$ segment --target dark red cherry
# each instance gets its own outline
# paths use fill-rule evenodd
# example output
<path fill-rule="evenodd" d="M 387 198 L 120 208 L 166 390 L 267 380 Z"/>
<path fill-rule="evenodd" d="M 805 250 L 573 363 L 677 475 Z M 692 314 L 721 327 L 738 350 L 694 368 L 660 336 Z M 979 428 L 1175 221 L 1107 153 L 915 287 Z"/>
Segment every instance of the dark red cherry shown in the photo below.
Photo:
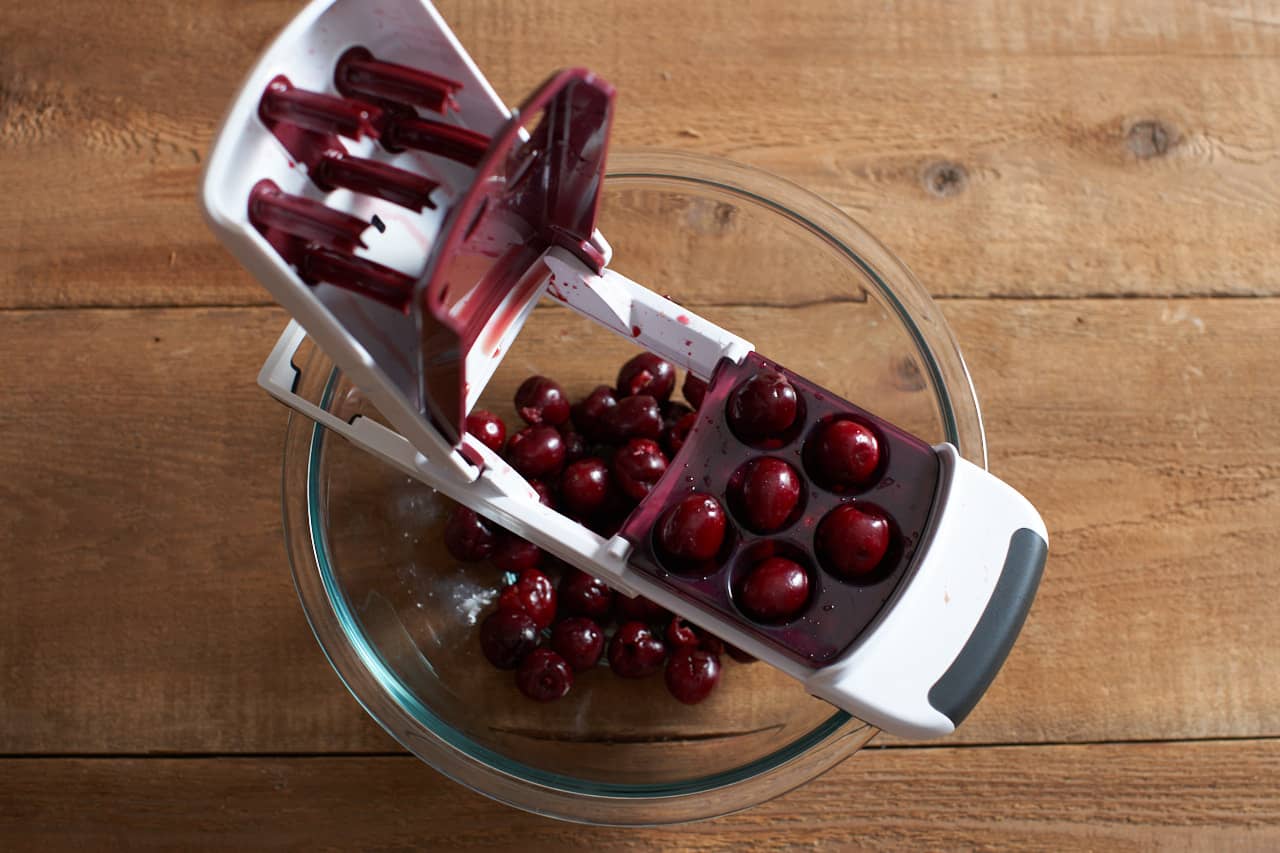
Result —
<path fill-rule="evenodd" d="M 737 490 L 737 499 L 747 523 L 755 532 L 764 533 L 775 531 L 785 526 L 792 517 L 799 503 L 802 485 L 799 473 L 788 462 L 772 457 L 761 457 L 749 463 L 741 483 Z"/>
<path fill-rule="evenodd" d="M 691 412 L 667 428 L 663 435 L 663 443 L 670 456 L 674 457 L 684 445 L 690 433 L 694 427 L 698 416 L 696 412 Z"/>
<path fill-rule="evenodd" d="M 777 371 L 765 369 L 740 385 L 730 394 L 727 410 L 728 421 L 736 434 L 745 441 L 757 441 L 778 437 L 793 425 L 799 408 L 796 391 L 786 377 Z"/>
<path fill-rule="evenodd" d="M 521 611 L 499 609 L 487 616 L 481 624 L 479 632 L 482 651 L 488 661 L 499 669 L 514 669 L 524 657 L 536 647 L 538 639 L 538 627 L 529 615 Z"/>
<path fill-rule="evenodd" d="M 757 621 L 772 623 L 786 621 L 802 612 L 808 600 L 809 588 L 808 575 L 803 567 L 790 559 L 775 556 L 764 559 L 752 568 L 742 585 L 737 599 L 744 612 Z"/>
<path fill-rule="evenodd" d="M 569 567 L 562 576 L 558 592 L 558 608 L 562 613 L 573 616 L 584 616 L 602 624 L 609 619 L 614 602 L 614 591 L 603 581 L 577 569 Z"/>
<path fill-rule="evenodd" d="M 608 658 L 611 669 L 619 676 L 627 678 L 641 678 L 652 674 L 660 668 L 665 657 L 666 650 L 662 641 L 644 622 L 626 622 L 618 628 L 608 647 Z"/>
<path fill-rule="evenodd" d="M 538 546 L 510 532 L 502 531 L 490 560 L 495 567 L 502 571 L 517 573 L 536 568 L 541 564 L 544 553 Z"/>
<path fill-rule="evenodd" d="M 724 651 L 725 645 L 721 639 L 712 635 L 702 632 L 700 636 L 698 647 L 714 654 L 719 655 Z"/>
<path fill-rule="evenodd" d="M 536 569 L 527 569 L 520 574 L 516 582 L 503 588 L 498 599 L 498 609 L 523 612 L 531 617 L 539 629 L 548 627 L 554 621 L 556 610 L 556 596 L 554 588 L 546 575 Z"/>
<path fill-rule="evenodd" d="M 659 401 L 665 401 L 670 397 L 675 385 L 676 374 L 673 365 L 655 354 L 648 352 L 644 352 L 630 359 L 621 369 L 618 375 L 616 386 L 620 395 L 626 396 L 641 395 L 648 395 Z"/>
<path fill-rule="evenodd" d="M 657 525 L 657 542 L 663 553 L 680 561 L 691 563 L 700 563 L 713 560 L 719 552 L 724 541 L 726 529 L 725 513 L 720 503 L 711 495 L 700 493 L 692 493 L 683 498 L 664 513 Z"/>
<path fill-rule="evenodd" d="M 819 524 L 816 536 L 817 552 L 824 566 L 833 573 L 845 579 L 856 580 L 871 574 L 879 567 L 889 547 L 891 538 L 891 526 L 887 517 L 879 508 L 855 502 L 841 505 L 827 515 Z"/>
<path fill-rule="evenodd" d="M 665 638 L 668 648 L 673 649 L 699 647 L 700 637 L 693 627 L 689 625 L 680 617 L 673 617 L 665 631 Z"/>
<path fill-rule="evenodd" d="M 637 395 L 623 398 L 604 415 L 604 422 L 608 438 L 613 441 L 622 441 L 634 438 L 658 439 L 663 431 L 663 421 L 661 412 L 656 399 L 648 395 Z"/>
<path fill-rule="evenodd" d="M 578 431 L 589 441 L 599 442 L 608 436 L 606 417 L 611 410 L 617 406 L 617 398 L 613 389 L 608 386 L 602 385 L 596 387 L 589 395 L 572 407 L 572 417 Z"/>
<path fill-rule="evenodd" d="M 663 420 L 664 430 L 669 428 L 693 412 L 692 408 L 684 404 L 677 401 L 667 401 L 660 406 Z"/>
<path fill-rule="evenodd" d="M 618 593 L 615 599 L 615 605 L 618 621 L 664 622 L 671 618 L 671 614 L 663 607 L 642 596 L 631 597 Z"/>
<path fill-rule="evenodd" d="M 536 649 L 524 658 L 517 671 L 516 682 L 519 689 L 525 696 L 540 702 L 548 702 L 560 699 L 568 693 L 574 681 L 572 669 L 562 656 L 549 649 Z"/>
<path fill-rule="evenodd" d="M 541 424 L 558 425 L 568 420 L 570 415 L 569 399 L 560 385 L 547 377 L 539 376 L 531 376 L 520 385 L 515 394 L 515 407 L 518 414 L 527 424 L 534 425 Z"/>
<path fill-rule="evenodd" d="M 699 409 L 705 396 L 707 389 L 707 383 L 690 372 L 686 374 L 682 387 L 682 392 L 685 399 L 695 410 Z"/>
<path fill-rule="evenodd" d="M 497 545 L 497 527 L 465 506 L 455 505 L 451 511 L 445 525 L 443 537 L 445 545 L 450 554 L 459 560 L 466 562 L 477 562 L 489 558 Z"/>
<path fill-rule="evenodd" d="M 562 473 L 559 480 L 559 488 L 561 499 L 565 508 L 570 514 L 582 517 L 590 516 L 601 510 L 609 497 L 611 487 L 609 469 L 604 461 L 595 457 L 589 457 L 569 464 Z"/>
<path fill-rule="evenodd" d="M 580 433 L 562 430 L 561 431 L 562 438 L 565 448 L 565 460 L 566 464 L 571 463 L 583 458 L 587 455 L 587 446 L 584 438 Z"/>
<path fill-rule="evenodd" d="M 557 473 L 563 465 L 565 457 L 565 447 L 561 434 L 552 426 L 543 424 L 525 427 L 512 436 L 507 446 L 507 459 L 516 470 L 527 477 L 539 477 Z"/>
<path fill-rule="evenodd" d="M 682 703 L 690 705 L 699 703 L 706 699 L 716 687 L 720 678 L 721 668 L 718 656 L 707 651 L 695 648 L 682 648 L 674 652 L 667 663 L 664 675 L 665 684 L 672 696 Z"/>
<path fill-rule="evenodd" d="M 556 624 L 552 631 L 550 642 L 551 648 L 559 654 L 575 672 L 585 671 L 594 666 L 602 656 L 605 646 L 605 635 L 598 625 L 589 618 L 579 616 L 566 619 Z"/>
<path fill-rule="evenodd" d="M 615 482 L 622 492 L 635 501 L 641 500 L 645 497 L 666 471 L 668 462 L 659 445 L 650 439 L 637 438 L 630 441 L 615 455 L 612 468 Z"/>
<path fill-rule="evenodd" d="M 499 417 L 490 412 L 482 410 L 473 410 L 465 419 L 466 432 L 475 436 L 484 444 L 496 453 L 501 454 L 505 445 L 507 432 L 505 425 Z"/>
<path fill-rule="evenodd" d="M 542 480 L 530 479 L 529 483 L 538 495 L 540 503 L 553 509 L 557 508 L 551 489 Z"/>
<path fill-rule="evenodd" d="M 879 465 L 881 456 L 878 439 L 871 429 L 858 421 L 840 418 L 829 423 L 822 428 L 811 451 L 811 459 L 819 479 L 826 483 L 841 487 L 856 487 L 869 485 L 873 479 Z"/>

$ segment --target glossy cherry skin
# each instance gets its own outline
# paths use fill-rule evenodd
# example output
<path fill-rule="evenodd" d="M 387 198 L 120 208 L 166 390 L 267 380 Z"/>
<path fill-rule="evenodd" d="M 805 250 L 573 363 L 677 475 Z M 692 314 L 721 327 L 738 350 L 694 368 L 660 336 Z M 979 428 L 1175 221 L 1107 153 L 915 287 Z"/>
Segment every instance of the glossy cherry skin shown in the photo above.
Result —
<path fill-rule="evenodd" d="M 880 463 L 881 453 L 878 439 L 872 430 L 858 421 L 847 419 L 838 419 L 827 424 L 821 429 L 810 452 L 815 472 L 824 483 L 844 487 L 857 487 L 871 485 Z"/>
<path fill-rule="evenodd" d="M 528 424 L 533 425 L 541 424 L 558 425 L 568 420 L 570 416 L 570 406 L 569 399 L 560 385 L 554 381 L 544 376 L 531 376 L 520 385 L 515 394 L 515 408 L 520 417 Z"/>
<path fill-rule="evenodd" d="M 561 655 L 549 649 L 541 648 L 530 652 L 520 664 L 516 674 L 516 685 L 525 696 L 540 702 L 550 702 L 564 697 L 571 689 L 574 679 L 572 669 Z"/>
<path fill-rule="evenodd" d="M 657 672 L 665 659 L 666 649 L 661 639 L 644 622 L 627 622 L 620 626 L 608 645 L 608 661 L 613 672 L 624 678 L 642 678 Z"/>
<path fill-rule="evenodd" d="M 888 519 L 879 508 L 855 502 L 841 505 L 827 515 L 819 524 L 816 536 L 817 551 L 824 566 L 837 576 L 850 580 L 863 578 L 875 572 L 882 562 L 891 542 L 891 526 Z"/>
<path fill-rule="evenodd" d="M 664 634 L 666 643 L 669 649 L 694 648 L 698 647 L 701 639 L 695 629 L 679 617 L 673 617 L 668 624 Z"/>
<path fill-rule="evenodd" d="M 490 449 L 501 455 L 506 442 L 507 432 L 504 422 L 497 416 L 490 412 L 483 410 L 473 410 L 466 418 L 465 422 L 466 432 L 475 436 Z"/>
<path fill-rule="evenodd" d="M 727 416 L 731 427 L 737 435 L 747 441 L 757 441 L 777 437 L 790 428 L 795 421 L 798 410 L 798 398 L 794 388 L 784 375 L 778 372 L 766 369 L 741 384 L 731 393 L 728 401 Z"/>
<path fill-rule="evenodd" d="M 603 581 L 575 568 L 569 567 L 562 576 L 558 592 L 558 610 L 566 615 L 587 617 L 599 623 L 604 623 L 609 619 L 614 603 L 615 592 Z"/>
<path fill-rule="evenodd" d="M 738 597 L 738 603 L 749 616 L 757 621 L 769 623 L 784 622 L 800 613 L 808 602 L 809 588 L 808 575 L 802 566 L 788 558 L 775 556 L 764 559 L 752 568 L 742 585 Z"/>
<path fill-rule="evenodd" d="M 596 387 L 589 395 L 572 407 L 572 418 L 577 429 L 588 441 L 601 441 L 609 434 L 606 419 L 609 412 L 617 406 L 618 401 L 614 390 L 608 386 L 602 385 Z"/>
<path fill-rule="evenodd" d="M 538 495 L 540 503 L 553 509 L 557 508 L 553 493 L 546 483 L 540 480 L 533 479 L 529 481 L 531 486 Z"/>
<path fill-rule="evenodd" d="M 609 468 L 603 460 L 595 457 L 589 457 L 572 463 L 565 468 L 559 479 L 559 491 L 564 508 L 572 515 L 584 517 L 593 515 L 605 507 L 610 495 L 611 487 Z"/>
<path fill-rule="evenodd" d="M 675 369 L 671 363 L 650 352 L 644 352 L 629 360 L 619 371 L 616 386 L 620 395 L 626 396 L 641 395 L 648 395 L 659 401 L 667 401 L 675 388 L 676 374 Z"/>
<path fill-rule="evenodd" d="M 505 531 L 498 537 L 498 542 L 490 559 L 491 563 L 501 571 L 517 573 L 538 568 L 542 561 L 544 553 L 538 546 L 514 534 Z"/>
<path fill-rule="evenodd" d="M 556 624 L 552 631 L 550 642 L 551 648 L 559 654 L 575 672 L 585 671 L 593 667 L 600 659 L 605 649 L 606 641 L 604 633 L 594 621 L 586 617 L 576 616 L 564 620 Z"/>
<path fill-rule="evenodd" d="M 710 495 L 702 493 L 691 493 L 664 512 L 658 523 L 656 535 L 659 547 L 666 555 L 685 562 L 700 563 L 712 560 L 717 556 L 724 542 L 726 530 L 726 515 L 720 503 Z"/>
<path fill-rule="evenodd" d="M 633 500 L 638 501 L 644 498 L 667 470 L 668 462 L 660 447 L 654 440 L 640 438 L 629 441 L 614 457 L 612 468 L 614 481 L 621 491 Z"/>
<path fill-rule="evenodd" d="M 682 392 L 685 399 L 695 410 L 700 408 L 707 390 L 707 382 L 697 377 L 691 373 L 686 373 L 682 388 Z"/>
<path fill-rule="evenodd" d="M 466 562 L 477 562 L 489 558 L 496 547 L 498 538 L 496 526 L 465 506 L 457 505 L 451 510 L 444 529 L 443 539 L 448 552 L 457 559 Z"/>
<path fill-rule="evenodd" d="M 537 646 L 538 636 L 538 627 L 532 618 L 522 611 L 498 609 L 488 616 L 481 623 L 479 632 L 482 651 L 488 661 L 499 669 L 514 669 L 525 656 Z"/>
<path fill-rule="evenodd" d="M 623 398 L 612 408 L 608 410 L 604 417 L 607 440 L 618 442 L 634 438 L 658 439 L 663 431 L 663 420 L 661 410 L 656 399 L 648 395 L 638 395 Z"/>
<path fill-rule="evenodd" d="M 788 462 L 772 457 L 761 457 L 749 463 L 741 484 L 738 488 L 737 495 L 743 514 L 749 527 L 759 533 L 773 532 L 785 526 L 792 517 L 800 501 L 802 486 L 800 474 Z"/>
<path fill-rule="evenodd" d="M 531 617 L 539 629 L 546 628 L 553 622 L 556 612 L 556 593 L 548 577 L 536 569 L 528 569 L 520 573 L 516 582 L 503 588 L 498 597 L 498 609 L 523 612 Z"/>
<path fill-rule="evenodd" d="M 507 459 L 516 470 L 527 477 L 539 477 L 554 474 L 562 468 L 565 458 L 565 449 L 564 442 L 559 432 L 553 426 L 543 424 L 525 427 L 512 436 L 507 446 Z"/>
<path fill-rule="evenodd" d="M 673 458 L 684 445 L 690 433 L 694 427 L 698 416 L 696 412 L 691 412 L 666 428 L 662 437 L 664 447 Z"/>
<path fill-rule="evenodd" d="M 705 650 L 694 648 L 682 648 L 675 651 L 667 663 L 664 675 L 664 681 L 670 694 L 679 701 L 688 705 L 698 704 L 706 699 L 716 687 L 720 679 L 721 667 L 718 656 Z"/>
<path fill-rule="evenodd" d="M 663 607 L 642 596 L 631 597 L 618 593 L 615 599 L 615 611 L 620 622 L 636 621 L 645 622 L 665 622 L 671 618 L 671 614 Z"/>

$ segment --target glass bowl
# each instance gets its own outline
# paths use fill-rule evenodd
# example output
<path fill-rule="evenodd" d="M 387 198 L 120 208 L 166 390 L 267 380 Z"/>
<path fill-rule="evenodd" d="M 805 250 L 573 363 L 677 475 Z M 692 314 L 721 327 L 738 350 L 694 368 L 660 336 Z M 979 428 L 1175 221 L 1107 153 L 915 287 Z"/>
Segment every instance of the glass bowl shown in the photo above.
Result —
<path fill-rule="evenodd" d="M 854 753 L 877 733 L 874 728 L 804 693 L 798 683 L 762 664 L 740 664 L 725 658 L 721 685 L 702 705 L 684 706 L 667 695 L 660 675 L 639 681 L 615 678 L 606 667 L 580 675 L 568 697 L 544 706 L 521 696 L 510 673 L 491 668 L 480 653 L 476 627 L 505 579 L 490 565 L 458 563 L 440 541 L 447 500 L 297 414 L 288 425 L 283 472 L 284 519 L 293 574 L 310 625 L 333 666 L 358 701 L 400 743 L 442 773 L 488 796 L 532 812 L 574 821 L 622 825 L 671 823 L 712 817 L 752 806 L 801 785 Z M 962 357 L 939 311 L 902 263 L 842 212 L 797 186 L 742 166 L 683 153 L 615 154 L 603 189 L 600 228 L 614 247 L 613 268 L 752 341 L 761 353 L 933 443 L 949 440 L 969 460 L 985 466 L 985 443 L 978 406 Z M 479 402 L 514 425 L 513 391 L 524 377 L 538 372 L 557 378 L 576 400 L 598 384 L 609 384 L 635 347 L 551 300 L 543 300 Z M 298 393 L 345 419 L 379 415 L 322 352 L 307 342 L 297 355 Z"/>

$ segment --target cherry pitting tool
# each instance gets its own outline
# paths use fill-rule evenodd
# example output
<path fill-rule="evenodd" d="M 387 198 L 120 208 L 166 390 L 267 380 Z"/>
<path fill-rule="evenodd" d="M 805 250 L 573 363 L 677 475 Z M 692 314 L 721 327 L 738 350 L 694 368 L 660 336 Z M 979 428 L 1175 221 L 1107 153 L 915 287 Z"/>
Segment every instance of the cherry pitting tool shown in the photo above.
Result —
<path fill-rule="evenodd" d="M 433 6 L 423 0 L 316 0 L 286 27 L 250 73 L 219 131 L 204 177 L 201 203 L 218 237 L 294 317 L 262 368 L 258 382 L 277 399 L 400 470 L 629 595 L 642 595 L 801 681 L 807 691 L 890 733 L 911 737 L 946 735 L 968 714 L 1002 665 L 1033 599 L 1047 552 L 1047 533 L 1034 507 L 1013 489 L 943 444 L 932 446 L 758 354 L 749 342 L 609 269 L 611 247 L 594 227 L 614 105 L 613 87 L 584 69 L 558 71 L 513 112 L 502 103 Z M 605 538 L 541 503 L 531 484 L 465 428 L 465 419 L 537 302 L 552 298 L 709 383 L 684 445 L 615 535 Z M 308 334 L 367 396 L 391 426 L 362 417 L 348 423 L 295 394 L 294 353 Z M 742 511 L 742 497 L 762 465 L 790 481 L 794 498 L 776 518 Z M 727 520 L 722 535 L 698 528 L 697 504 L 711 498 Z"/>

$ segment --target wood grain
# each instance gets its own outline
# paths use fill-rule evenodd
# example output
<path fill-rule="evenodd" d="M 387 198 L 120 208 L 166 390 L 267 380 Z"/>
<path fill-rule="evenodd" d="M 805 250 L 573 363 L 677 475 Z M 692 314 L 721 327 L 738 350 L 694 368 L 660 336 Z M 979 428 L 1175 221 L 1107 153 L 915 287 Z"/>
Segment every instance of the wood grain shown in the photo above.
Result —
<path fill-rule="evenodd" d="M 880 4 L 821 2 L 715 4 L 624 0 L 516 3 L 447 1 L 440 7 L 505 98 L 514 103 L 554 67 L 587 64 L 620 87 L 617 145 L 677 148 L 728 156 L 787 176 L 850 211 L 911 265 L 933 293 L 949 296 L 1012 296 L 1280 294 L 1279 204 L 1280 4 L 1185 1 L 1062 6 L 1054 1 Z M 89 0 L 60 0 L 44 4 L 10 4 L 0 36 L 0 183 L 7 191 L 0 217 L 0 307 L 263 304 L 266 295 L 213 243 L 193 204 L 198 173 L 217 122 L 254 56 L 299 6 L 290 0 L 253 4 L 221 13 L 202 3 L 122 0 L 107 13 Z M 588 25 L 590 38 L 564 38 Z"/>
<path fill-rule="evenodd" d="M 279 531 L 278 470 L 283 413 L 251 381 L 285 318 L 277 309 L 0 311 L 0 520 L 0 586 L 22 594 L 0 596 L 0 752 L 13 753 L 324 751 L 387 749 L 390 743 L 345 694 L 311 640 L 290 584 Z M 1028 494 L 1044 513 L 1051 533 L 1051 557 L 1038 602 L 1005 670 L 956 739 L 988 743 L 1280 736 L 1280 625 L 1272 612 L 1279 592 L 1280 436 L 1270 379 L 1280 300 L 955 300 L 945 310 L 966 348 L 987 414 L 994 469 Z M 771 326 L 756 342 L 773 353 L 805 335 L 834 336 L 864 307 L 848 303 L 785 310 L 717 309 L 729 327 Z M 552 324 L 531 346 L 560 337 Z"/>
<path fill-rule="evenodd" d="M 1275 740 L 1118 746 L 866 750 L 801 791 L 728 819 L 668 829 L 622 830 L 567 825 L 505 808 L 444 779 L 411 758 L 60 760 L 0 761 L 0 842 L 14 849 L 189 850 L 291 849 L 322 850 L 487 849 L 629 851 L 649 850 L 698 851 L 829 849 L 941 849 L 1270 850 L 1280 846 L 1280 747 Z"/>

